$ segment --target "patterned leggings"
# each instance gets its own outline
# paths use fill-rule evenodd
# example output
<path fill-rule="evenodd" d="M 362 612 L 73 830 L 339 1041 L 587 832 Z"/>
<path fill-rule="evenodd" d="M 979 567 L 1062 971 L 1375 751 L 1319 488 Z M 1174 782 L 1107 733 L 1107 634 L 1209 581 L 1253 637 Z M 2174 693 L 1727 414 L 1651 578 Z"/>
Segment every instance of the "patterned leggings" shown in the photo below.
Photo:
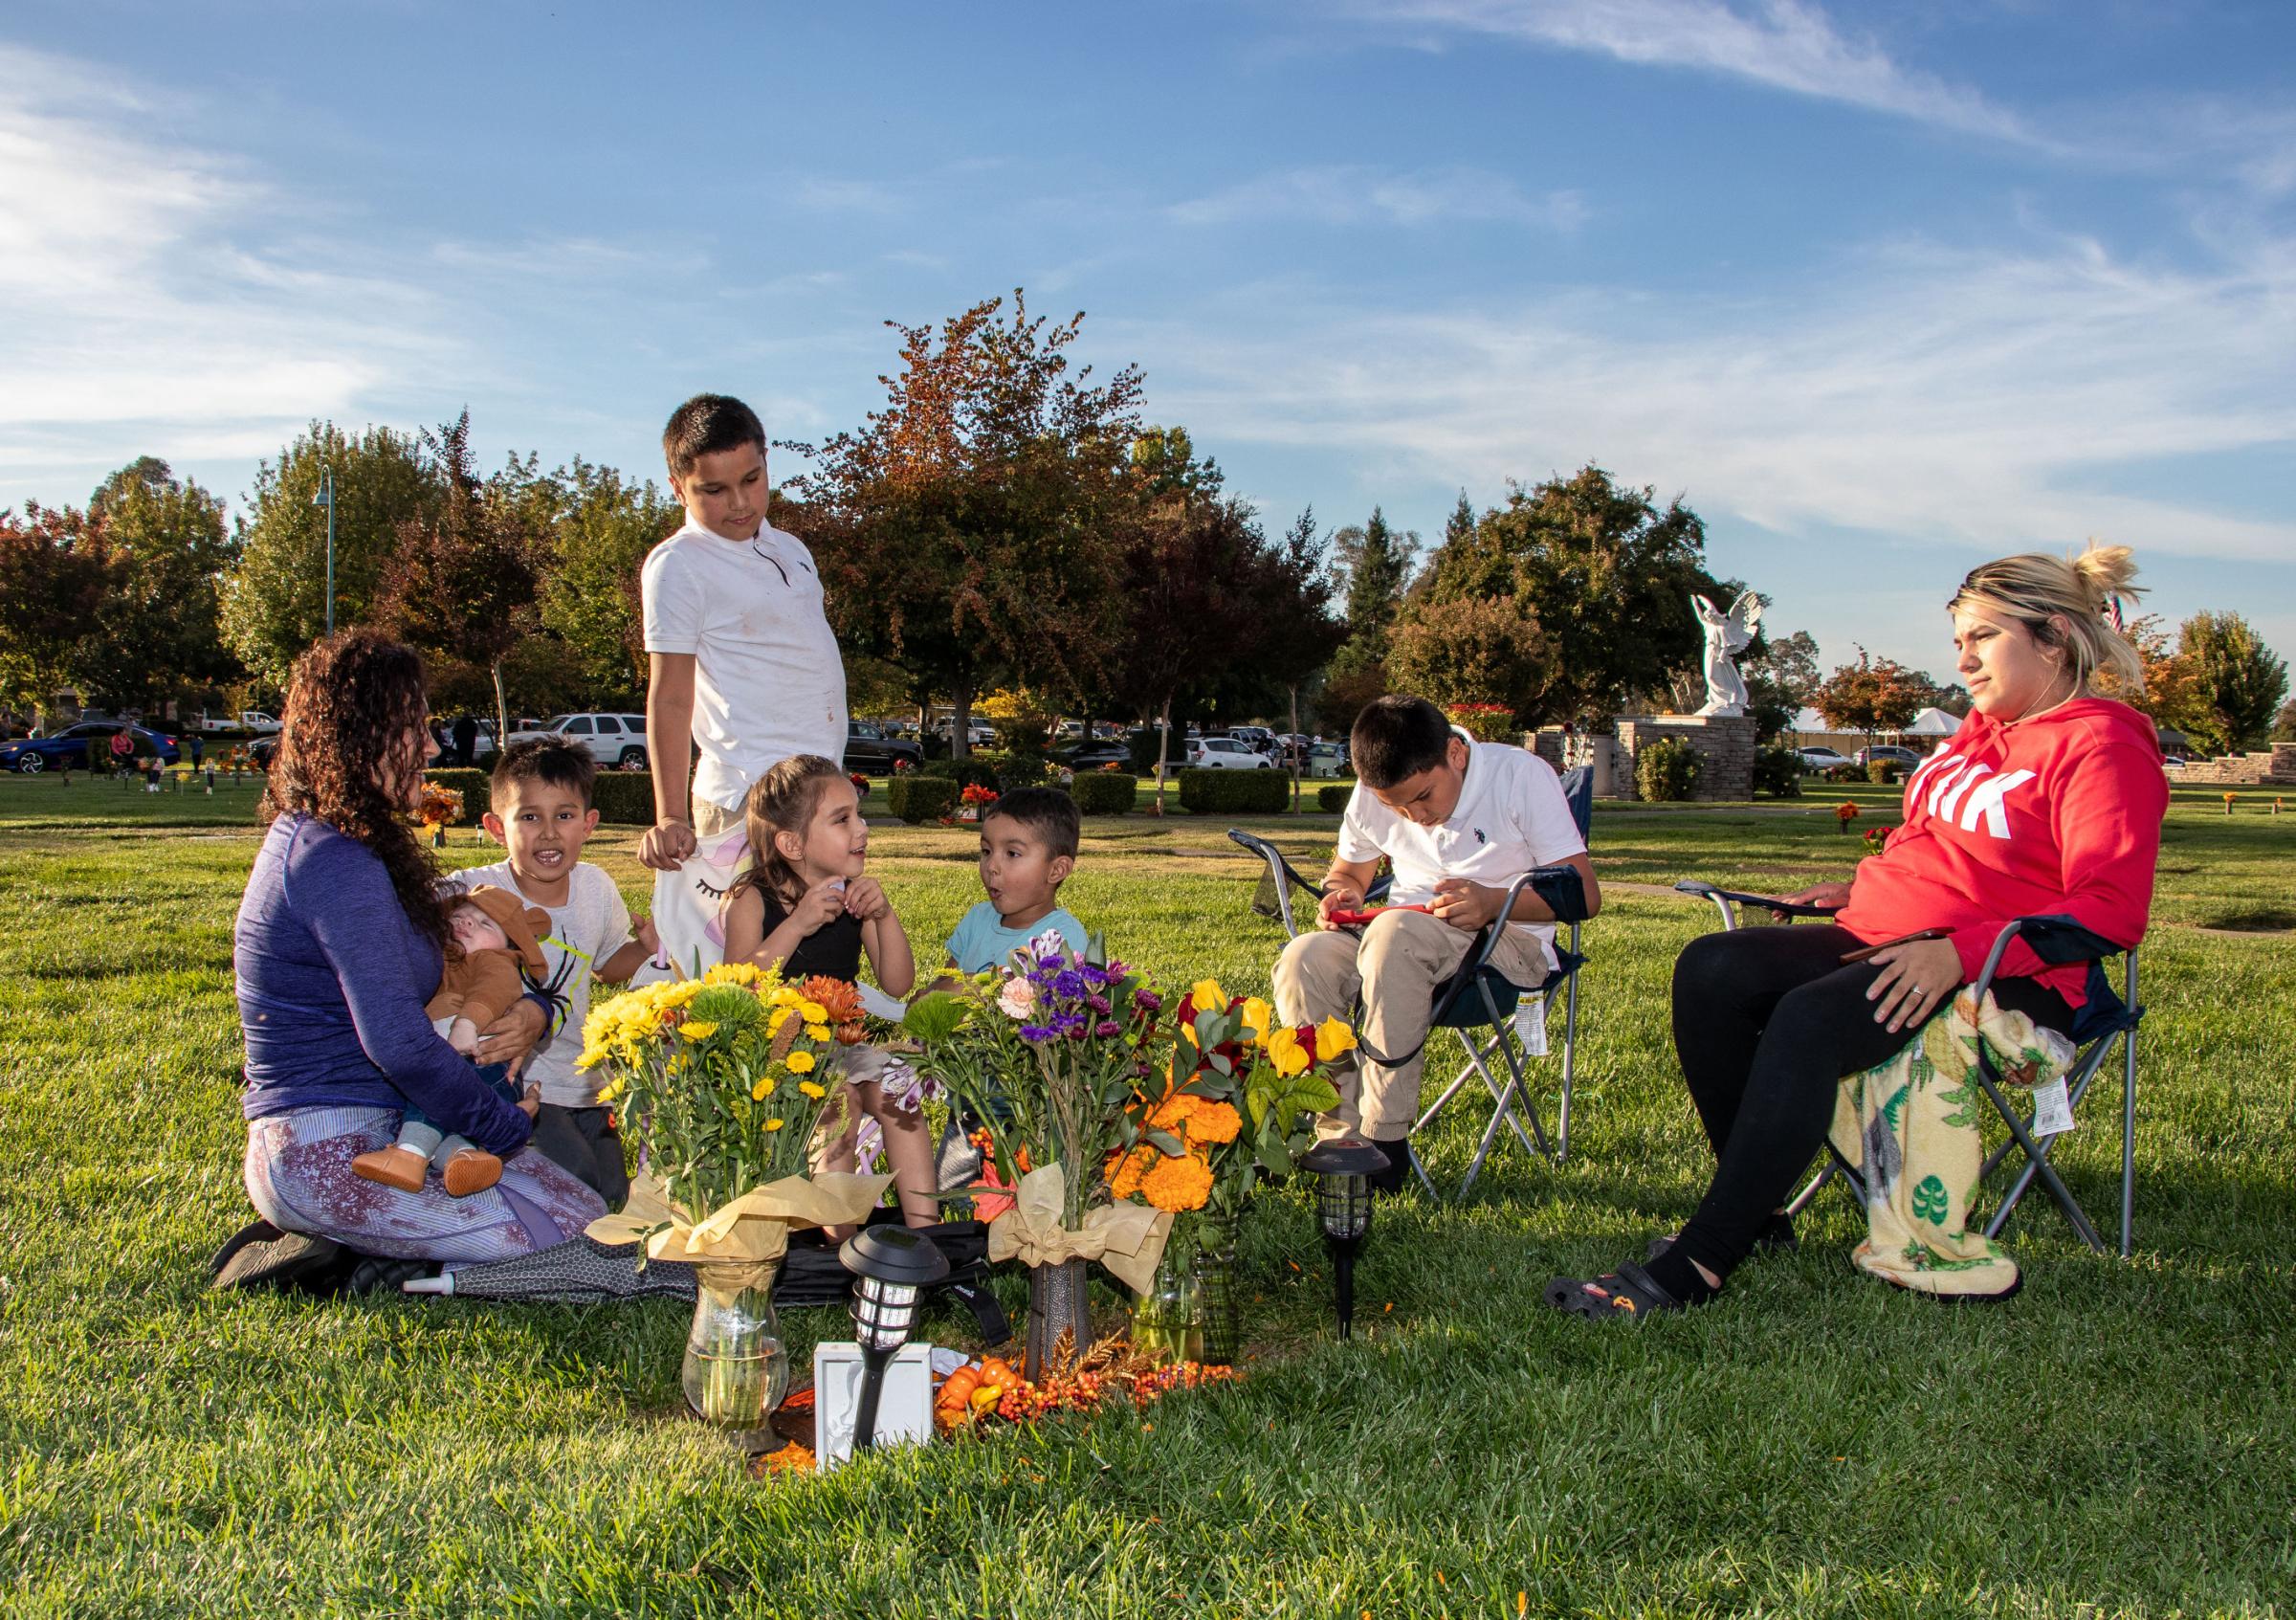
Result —
<path fill-rule="evenodd" d="M 396 1110 L 363 1107 L 326 1107 L 297 1110 L 250 1121 L 243 1179 L 259 1214 L 283 1231 L 328 1237 L 358 1253 L 399 1258 L 432 1259 L 453 1267 L 521 1255 L 574 1237 L 607 1210 L 602 1199 L 577 1178 L 528 1146 L 506 1160 L 499 1183 L 491 1189 L 461 1198 L 451 1197 L 434 1179 L 412 1194 L 354 1176 L 349 1164 L 356 1155 L 394 1143 L 401 1119 Z"/>

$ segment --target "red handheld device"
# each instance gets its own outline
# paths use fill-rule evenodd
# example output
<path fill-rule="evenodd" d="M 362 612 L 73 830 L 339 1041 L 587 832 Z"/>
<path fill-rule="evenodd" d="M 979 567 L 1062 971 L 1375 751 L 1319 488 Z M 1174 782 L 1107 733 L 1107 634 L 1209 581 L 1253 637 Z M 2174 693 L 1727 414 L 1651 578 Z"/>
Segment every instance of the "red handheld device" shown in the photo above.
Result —
<path fill-rule="evenodd" d="M 1389 906 L 1363 910 L 1337 910 L 1329 914 L 1329 921 L 1342 927 L 1359 927 L 1367 924 L 1384 912 L 1389 910 L 1426 913 L 1430 908 L 1424 903 Z"/>

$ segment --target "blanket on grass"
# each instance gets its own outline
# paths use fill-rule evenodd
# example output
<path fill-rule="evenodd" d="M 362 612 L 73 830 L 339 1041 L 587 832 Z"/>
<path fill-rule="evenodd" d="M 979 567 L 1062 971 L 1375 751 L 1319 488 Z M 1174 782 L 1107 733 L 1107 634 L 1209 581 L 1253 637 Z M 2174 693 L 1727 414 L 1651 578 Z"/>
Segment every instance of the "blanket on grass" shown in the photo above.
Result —
<path fill-rule="evenodd" d="M 2073 1062 L 2073 1050 L 2066 1038 L 1996 1004 L 1989 992 L 1980 1008 L 1964 990 L 1891 1059 L 1843 1080 L 1830 1135 L 1834 1145 L 1866 1181 L 1868 1235 L 1852 1258 L 1863 1271 L 1904 1287 L 1938 1295 L 1983 1298 L 2006 1295 L 2019 1283 L 2018 1264 L 1970 1219 L 1979 1192 L 1984 1152 L 1980 1129 L 1986 1098 L 1976 1073 L 1980 1043 L 1990 1052 L 1998 1076 L 2020 1087 L 2046 1086 L 2061 1077 Z"/>

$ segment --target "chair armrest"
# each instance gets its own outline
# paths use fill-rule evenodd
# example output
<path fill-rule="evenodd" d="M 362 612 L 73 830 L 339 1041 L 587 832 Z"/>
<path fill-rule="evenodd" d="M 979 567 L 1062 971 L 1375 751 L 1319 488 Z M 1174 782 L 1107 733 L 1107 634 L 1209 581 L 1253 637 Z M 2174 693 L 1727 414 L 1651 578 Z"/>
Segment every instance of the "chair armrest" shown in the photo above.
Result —
<path fill-rule="evenodd" d="M 2066 916 L 2055 914 L 2014 919 L 2002 927 L 1990 949 L 1975 988 L 1976 1000 L 1982 1001 L 1997 975 L 1999 965 L 2011 942 L 2021 937 L 2042 963 L 2055 965 L 2095 962 L 2126 949 Z"/>
<path fill-rule="evenodd" d="M 1737 905 L 1748 905 L 1793 917 L 1810 917 L 1830 918 L 1838 913 L 1839 907 L 1789 902 L 1777 898 L 1721 889 L 1701 879 L 1684 878 L 1672 885 L 1677 891 L 1712 901 L 1723 914 L 1726 923 L 1735 926 L 1731 907 Z"/>

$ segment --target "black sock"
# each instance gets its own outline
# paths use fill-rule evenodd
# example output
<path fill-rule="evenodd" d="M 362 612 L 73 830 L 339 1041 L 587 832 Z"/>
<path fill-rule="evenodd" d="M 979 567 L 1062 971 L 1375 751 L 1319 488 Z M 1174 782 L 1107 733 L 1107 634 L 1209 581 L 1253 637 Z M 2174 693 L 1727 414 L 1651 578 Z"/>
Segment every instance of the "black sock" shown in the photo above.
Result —
<path fill-rule="evenodd" d="M 1643 1269 L 1654 1283 L 1686 1306 L 1704 1303 L 1720 1292 L 1717 1287 L 1708 1284 L 1690 1258 L 1676 1245 L 1668 1248 L 1657 1257 L 1645 1263 Z"/>

